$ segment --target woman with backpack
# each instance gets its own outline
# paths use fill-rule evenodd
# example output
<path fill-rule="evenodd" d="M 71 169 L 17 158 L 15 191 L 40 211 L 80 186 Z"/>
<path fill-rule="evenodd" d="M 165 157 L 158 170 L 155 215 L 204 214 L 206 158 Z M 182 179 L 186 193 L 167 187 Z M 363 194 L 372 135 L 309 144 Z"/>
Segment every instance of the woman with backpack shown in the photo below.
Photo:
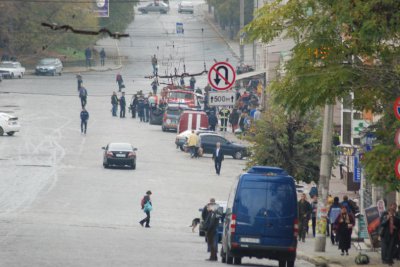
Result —
<path fill-rule="evenodd" d="M 152 194 L 151 190 L 147 191 L 141 202 L 141 206 L 142 210 L 146 213 L 146 217 L 139 222 L 142 225 L 140 226 L 144 226 L 144 223 L 146 228 L 150 228 L 150 213 L 152 209 L 152 205 L 150 197 L 151 193 Z"/>

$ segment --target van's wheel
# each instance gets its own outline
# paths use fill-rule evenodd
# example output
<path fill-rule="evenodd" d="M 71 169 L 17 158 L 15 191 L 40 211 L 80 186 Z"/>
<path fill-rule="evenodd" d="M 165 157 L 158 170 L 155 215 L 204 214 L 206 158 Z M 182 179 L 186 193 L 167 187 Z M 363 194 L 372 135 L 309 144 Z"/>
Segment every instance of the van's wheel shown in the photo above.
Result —
<path fill-rule="evenodd" d="M 242 159 L 243 157 L 243 153 L 241 151 L 237 151 L 237 153 L 236 151 L 233 157 L 235 159 Z"/>
<path fill-rule="evenodd" d="M 103 167 L 107 169 L 109 166 L 107 163 L 103 163 Z"/>
<path fill-rule="evenodd" d="M 279 267 L 286 267 L 286 261 L 284 260 L 279 260 Z"/>
<path fill-rule="evenodd" d="M 221 248 L 221 252 L 220 257 L 221 255 L 221 261 L 222 263 L 226 263 L 225 253 L 223 252 L 223 248 Z"/>
<path fill-rule="evenodd" d="M 166 132 L 166 129 L 163 125 L 162 127 L 162 131 L 165 132 Z"/>
<path fill-rule="evenodd" d="M 292 261 L 287 261 L 287 262 L 286 266 L 289 267 L 294 267 L 295 261 L 294 260 Z"/>
<path fill-rule="evenodd" d="M 236 265 L 240 265 L 241 263 L 242 258 L 240 257 L 234 257 L 234 264 Z"/>
<path fill-rule="evenodd" d="M 11 132 L 7 132 L 8 137 L 9 136 L 12 136 L 16 133 L 13 131 Z"/>

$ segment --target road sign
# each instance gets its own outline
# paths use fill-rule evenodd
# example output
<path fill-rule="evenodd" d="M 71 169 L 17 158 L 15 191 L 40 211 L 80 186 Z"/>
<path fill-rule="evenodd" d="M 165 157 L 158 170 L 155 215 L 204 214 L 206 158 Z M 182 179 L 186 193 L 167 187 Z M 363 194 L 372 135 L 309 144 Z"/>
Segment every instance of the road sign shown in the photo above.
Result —
<path fill-rule="evenodd" d="M 400 158 L 398 159 L 397 160 L 395 164 L 395 170 L 397 178 L 400 179 Z"/>
<path fill-rule="evenodd" d="M 353 178 L 353 182 L 358 183 L 362 182 L 361 181 L 361 166 L 359 164 L 359 159 L 358 152 L 354 157 L 354 165 Z"/>
<path fill-rule="evenodd" d="M 400 97 L 399 97 L 395 100 L 394 107 L 393 105 L 395 115 L 398 120 L 400 120 Z"/>
<path fill-rule="evenodd" d="M 209 100 L 208 102 L 209 106 L 234 106 L 235 104 L 235 92 L 209 92 Z"/>
<path fill-rule="evenodd" d="M 97 17 L 109 17 L 109 0 L 96 0 L 96 5 L 94 7 L 94 13 L 96 13 Z"/>
<path fill-rule="evenodd" d="M 226 62 L 216 62 L 210 69 L 208 75 L 208 80 L 210 85 L 217 90 L 222 91 L 227 90 L 233 86 L 235 82 L 236 78 L 235 68 L 234 70 L 233 66 Z"/>

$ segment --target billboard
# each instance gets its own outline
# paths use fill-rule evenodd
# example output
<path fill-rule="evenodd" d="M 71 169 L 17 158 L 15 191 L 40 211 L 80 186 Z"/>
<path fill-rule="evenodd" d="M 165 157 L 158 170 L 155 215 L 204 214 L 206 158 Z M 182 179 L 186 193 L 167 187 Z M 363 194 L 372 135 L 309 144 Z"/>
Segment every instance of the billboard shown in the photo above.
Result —
<path fill-rule="evenodd" d="M 95 0 L 94 3 L 94 13 L 96 13 L 97 17 L 109 17 L 109 0 Z"/>

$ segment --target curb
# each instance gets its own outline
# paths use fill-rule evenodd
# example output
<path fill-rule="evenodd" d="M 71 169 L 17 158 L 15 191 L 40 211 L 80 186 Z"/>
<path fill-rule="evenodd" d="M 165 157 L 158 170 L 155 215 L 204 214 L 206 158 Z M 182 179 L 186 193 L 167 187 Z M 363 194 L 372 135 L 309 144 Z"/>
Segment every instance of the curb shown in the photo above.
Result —
<path fill-rule="evenodd" d="M 313 264 L 317 267 L 326 267 L 331 266 L 331 267 L 335 266 L 342 267 L 342 265 L 330 265 L 328 260 L 326 258 L 319 256 L 315 257 L 308 255 L 303 252 L 299 251 L 297 251 L 297 255 L 296 258 L 304 260 Z"/>
<path fill-rule="evenodd" d="M 121 69 L 124 66 L 122 65 L 115 65 L 115 66 L 99 69 L 100 68 L 95 68 L 77 67 L 76 69 L 70 68 L 65 68 L 63 69 L 63 73 L 82 73 L 94 71 L 97 72 L 103 72 Z M 31 75 L 35 75 L 35 71 L 33 70 L 28 70 L 24 73 Z"/>
<path fill-rule="evenodd" d="M 240 57 L 230 43 L 226 40 L 225 36 L 221 33 L 217 26 L 209 19 L 207 12 L 204 8 L 204 3 L 201 8 L 205 19 L 207 22 L 214 30 L 227 45 L 235 58 L 238 60 L 240 60 Z"/>

